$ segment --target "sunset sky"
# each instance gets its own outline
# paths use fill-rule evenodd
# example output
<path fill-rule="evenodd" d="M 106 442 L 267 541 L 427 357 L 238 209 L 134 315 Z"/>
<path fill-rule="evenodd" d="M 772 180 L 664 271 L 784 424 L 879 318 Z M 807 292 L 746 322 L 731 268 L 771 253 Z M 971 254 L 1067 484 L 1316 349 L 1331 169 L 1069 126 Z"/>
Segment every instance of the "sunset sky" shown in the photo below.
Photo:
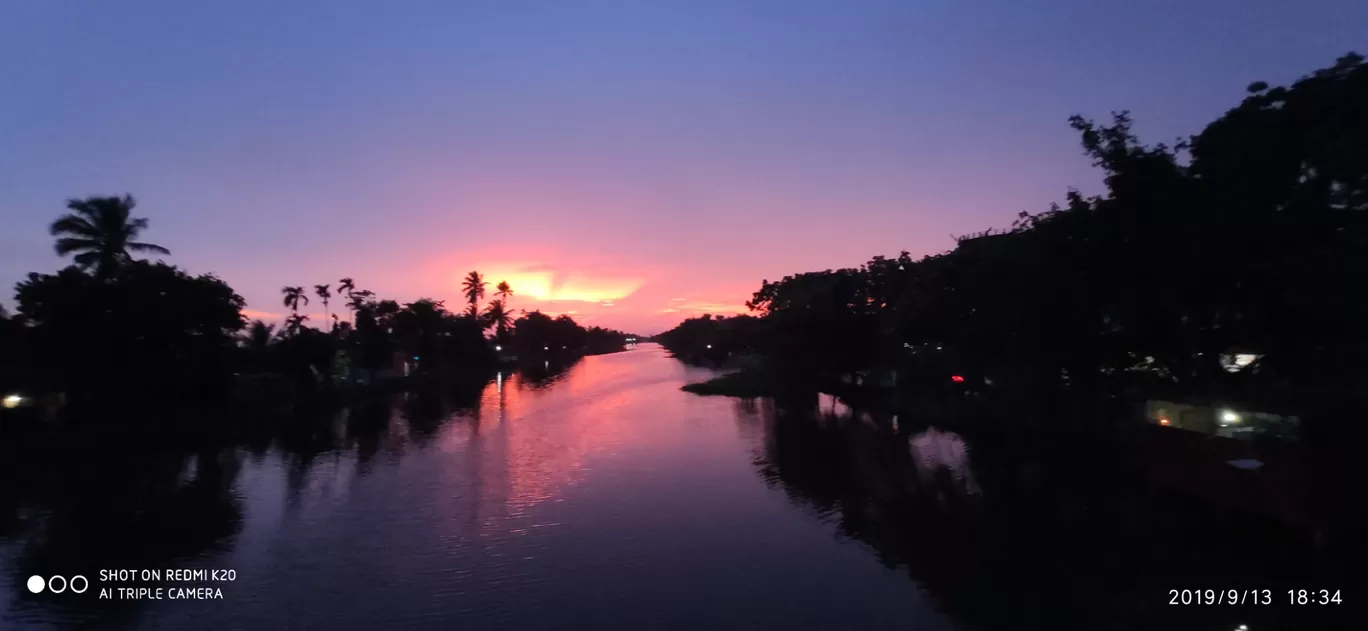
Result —
<path fill-rule="evenodd" d="M 1368 53 L 1368 1 L 1145 0 L 1013 1 L 728 0 L 283 2 L 238 0 L 217 3 L 0 0 L 0 267 L 1 303 L 12 306 L 10 287 L 28 272 L 60 268 L 46 229 L 70 196 L 133 193 L 152 225 L 144 238 L 172 249 L 170 261 L 194 273 L 215 272 L 246 298 L 255 317 L 281 313 L 279 287 L 356 279 L 358 286 L 404 302 L 425 296 L 459 303 L 459 278 L 473 268 L 514 285 L 513 307 L 573 314 L 580 322 L 654 334 L 693 314 L 738 312 L 762 279 L 803 271 L 857 265 L 874 255 L 948 250 L 952 235 L 1007 225 L 1020 210 L 1042 210 L 1071 186 L 1095 193 L 1100 183 L 1065 122 L 1071 113 L 1105 118 L 1112 109 L 1132 109 L 1140 135 L 1155 143 L 1191 133 L 1239 101 L 1251 80 L 1285 83 L 1353 49 Z"/>

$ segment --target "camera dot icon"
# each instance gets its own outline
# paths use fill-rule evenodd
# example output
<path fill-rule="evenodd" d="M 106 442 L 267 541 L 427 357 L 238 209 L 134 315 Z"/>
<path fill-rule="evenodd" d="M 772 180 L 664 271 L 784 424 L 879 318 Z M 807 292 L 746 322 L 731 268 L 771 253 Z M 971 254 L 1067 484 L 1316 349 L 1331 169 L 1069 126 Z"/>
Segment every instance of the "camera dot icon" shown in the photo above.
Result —
<path fill-rule="evenodd" d="M 27 580 L 27 586 L 30 592 L 36 594 L 40 593 L 44 590 L 46 583 L 42 576 L 34 575 Z"/>

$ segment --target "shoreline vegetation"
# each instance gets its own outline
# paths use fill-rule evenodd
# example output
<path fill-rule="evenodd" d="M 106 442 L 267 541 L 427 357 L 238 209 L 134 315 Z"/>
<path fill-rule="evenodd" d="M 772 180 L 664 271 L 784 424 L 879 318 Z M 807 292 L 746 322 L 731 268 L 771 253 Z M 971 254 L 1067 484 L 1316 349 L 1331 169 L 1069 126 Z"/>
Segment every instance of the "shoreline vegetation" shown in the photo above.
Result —
<path fill-rule="evenodd" d="M 680 389 L 686 392 L 707 396 L 725 396 L 745 398 L 772 397 L 776 395 L 779 386 L 770 375 L 762 370 L 751 368 L 727 373 L 704 381 L 685 384 Z"/>
<path fill-rule="evenodd" d="M 735 357 L 761 357 L 763 367 L 684 387 L 698 394 L 756 395 L 799 381 L 803 387 L 859 386 L 897 391 L 909 397 L 970 390 L 1009 400 L 1058 396 L 1078 400 L 1152 396 L 1240 401 L 1281 411 L 1291 409 L 1334 433 L 1355 434 L 1345 411 L 1368 409 L 1368 301 L 1359 297 L 1368 282 L 1368 100 L 1368 66 L 1361 55 L 1349 54 L 1285 87 L 1252 82 L 1243 100 L 1196 134 L 1173 145 L 1142 143 L 1133 133 L 1130 113 L 1118 111 L 1107 124 L 1072 116 L 1084 152 L 1104 174 L 1105 193 L 1089 197 L 1070 189 L 1064 202 L 1039 213 L 1022 212 L 1010 227 L 957 237 L 953 250 L 917 258 L 905 251 L 895 257 L 876 256 L 860 267 L 802 273 L 763 283 L 747 303 L 751 315 L 694 317 L 653 338 L 683 362 L 716 367 Z"/>
<path fill-rule="evenodd" d="M 842 399 L 849 408 L 901 416 L 901 432 L 918 423 L 1022 443 L 1057 440 L 1135 459 L 1172 488 L 1221 503 L 1243 496 L 1247 508 L 1313 527 L 1315 540 L 1354 555 L 1368 520 L 1357 463 L 1368 435 L 1368 303 L 1368 141 L 1368 65 L 1354 53 L 1285 86 L 1251 83 L 1243 100 L 1191 137 L 1171 145 L 1141 143 L 1126 111 L 1101 124 L 1075 115 L 1070 121 L 1084 152 L 1104 174 L 1105 192 L 1091 197 L 1070 189 L 1064 202 L 1039 213 L 1021 212 L 1011 226 L 958 237 L 952 250 L 919 258 L 875 256 L 859 267 L 801 273 L 762 282 L 748 303 L 750 315 L 693 317 L 652 338 L 682 362 L 726 370 L 737 357 L 753 358 L 751 366 L 683 387 L 690 394 L 789 398 L 797 409 L 816 410 L 820 392 Z M 1231 463 L 1258 463 L 1246 472 Z"/>
<path fill-rule="evenodd" d="M 50 274 L 31 273 L 15 287 L 16 314 L 0 309 L 0 389 L 6 399 L 0 418 L 38 411 L 41 418 L 119 424 L 140 416 L 109 414 L 117 410 L 180 402 L 185 404 L 267 406 L 336 398 L 348 392 L 390 389 L 415 380 L 438 381 L 492 377 L 500 366 L 567 364 L 582 356 L 620 351 L 636 336 L 602 327 L 583 327 L 569 316 L 510 308 L 516 290 L 505 281 L 490 285 L 477 270 L 466 275 L 462 283 L 463 308 L 454 312 L 441 300 L 425 298 L 402 304 L 358 287 L 350 276 L 332 283 L 282 287 L 281 302 L 289 314 L 279 325 L 243 317 L 245 302 L 228 284 L 211 274 L 192 275 L 172 265 L 133 258 L 139 252 L 170 256 L 168 248 L 138 240 L 150 221 L 131 216 L 137 201 L 128 195 L 68 200 L 68 213 L 50 224 L 58 255 L 73 257 L 75 264 Z M 300 311 L 313 297 L 325 316 L 317 329 L 309 325 L 310 316 Z"/>

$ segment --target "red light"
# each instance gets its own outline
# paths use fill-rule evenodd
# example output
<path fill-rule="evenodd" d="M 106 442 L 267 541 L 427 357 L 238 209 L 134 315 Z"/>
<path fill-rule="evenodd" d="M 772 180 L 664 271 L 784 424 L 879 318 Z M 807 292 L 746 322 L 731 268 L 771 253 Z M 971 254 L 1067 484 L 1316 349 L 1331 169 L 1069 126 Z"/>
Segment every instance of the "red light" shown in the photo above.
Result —
<path fill-rule="evenodd" d="M 1160 425 L 1164 425 L 1165 426 L 1170 425 L 1170 423 L 1169 419 L 1165 418 L 1161 418 L 1159 421 Z"/>
<path fill-rule="evenodd" d="M 960 383 L 964 382 L 964 377 L 959 375 L 953 375 L 951 378 L 953 382 Z"/>

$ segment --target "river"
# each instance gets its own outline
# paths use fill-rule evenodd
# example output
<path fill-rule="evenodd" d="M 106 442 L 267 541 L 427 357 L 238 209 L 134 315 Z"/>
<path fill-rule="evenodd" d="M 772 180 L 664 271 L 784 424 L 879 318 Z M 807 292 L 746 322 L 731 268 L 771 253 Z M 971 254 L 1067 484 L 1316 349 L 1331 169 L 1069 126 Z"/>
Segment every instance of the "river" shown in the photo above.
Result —
<path fill-rule="evenodd" d="M 337 412 L 320 422 L 259 438 L 171 453 L 107 454 L 11 467 L 0 507 L 0 629 L 226 629 L 920 629 L 1037 628 L 1034 623 L 1134 629 L 1174 621 L 1166 589 L 1258 587 L 1218 584 L 1218 577 L 1251 576 L 1224 555 L 1206 577 L 1192 580 L 1189 568 L 1134 564 L 1179 540 L 1209 552 L 1208 535 L 1183 532 L 1141 499 L 1116 493 L 1114 503 L 1087 500 L 1095 476 L 1073 476 L 1079 484 L 1058 486 L 1048 453 L 1033 461 L 1001 456 L 1004 446 L 975 446 L 956 433 L 847 410 L 829 400 L 813 402 L 833 418 L 787 412 L 771 401 L 694 396 L 678 388 L 714 373 L 686 367 L 652 344 L 584 359 L 558 372 L 501 374 L 488 383 L 439 394 L 414 392 Z M 25 580 L 35 575 L 89 580 L 85 594 L 29 593 Z M 141 580 L 141 570 L 221 570 L 233 580 Z M 1233 628 L 1248 611 L 1227 610 L 1182 616 L 1209 629 Z M 135 577 L 101 581 L 100 570 L 133 570 Z M 130 601 L 117 588 L 163 589 Z M 1188 556 L 1181 546 L 1161 558 Z"/>

